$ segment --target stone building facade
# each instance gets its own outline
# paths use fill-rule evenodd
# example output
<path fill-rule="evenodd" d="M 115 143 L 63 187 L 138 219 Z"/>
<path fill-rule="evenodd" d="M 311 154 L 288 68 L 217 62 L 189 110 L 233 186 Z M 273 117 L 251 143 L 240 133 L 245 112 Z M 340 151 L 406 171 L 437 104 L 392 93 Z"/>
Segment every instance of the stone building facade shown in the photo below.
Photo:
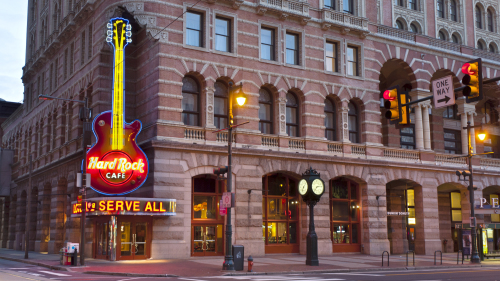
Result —
<path fill-rule="evenodd" d="M 67 242 L 79 242 L 81 218 L 71 215 L 71 204 L 77 197 L 76 178 L 82 159 L 82 125 L 78 117 L 81 104 L 74 102 L 38 100 L 40 94 L 75 100 L 88 99 L 94 113 L 110 110 L 112 99 L 112 50 L 106 42 L 106 25 L 111 17 L 124 17 L 132 23 L 132 43 L 126 48 L 125 117 L 127 123 L 139 118 L 143 129 L 136 140 L 149 158 L 150 168 L 147 182 L 128 197 L 177 199 L 177 214 L 171 217 L 148 217 L 147 258 L 184 258 L 195 255 L 223 255 L 224 218 L 218 215 L 218 201 L 225 187 L 212 174 L 212 168 L 227 164 L 227 132 L 215 132 L 226 126 L 228 83 L 241 84 L 249 100 L 244 106 L 233 108 L 235 124 L 250 121 L 236 129 L 233 153 L 233 189 L 236 194 L 233 243 L 246 246 L 245 253 L 256 256 L 268 253 L 304 253 L 308 222 L 306 207 L 297 194 L 296 186 L 302 172 L 311 166 L 320 173 L 328 188 L 314 211 L 320 254 L 339 252 L 358 252 L 375 255 L 383 252 L 400 253 L 413 248 L 417 254 L 432 254 L 435 250 L 458 251 L 458 224 L 468 224 L 470 207 L 466 184 L 456 179 L 455 170 L 467 168 L 466 159 L 450 157 L 467 152 L 467 134 L 461 128 L 469 122 L 475 124 L 485 123 L 490 136 L 484 144 L 472 137 L 471 144 L 475 152 L 493 151 L 493 158 L 478 157 L 473 160 L 476 202 L 483 197 L 489 200 L 500 194 L 500 176 L 498 110 L 498 84 L 485 85 L 485 99 L 474 104 L 467 104 L 458 92 L 456 106 L 438 109 L 429 101 L 413 106 L 412 125 L 406 128 L 397 128 L 386 121 L 380 99 L 385 89 L 398 84 L 415 99 L 432 95 L 432 80 L 451 75 L 456 89 L 461 86 L 461 67 L 464 62 L 481 56 L 485 78 L 500 76 L 498 2 L 483 0 L 397 0 L 328 0 L 193 1 L 29 0 L 26 63 L 24 70 L 25 99 L 19 113 L 2 124 L 4 146 L 15 150 L 10 196 L 3 212 L 6 219 L 0 229 L 2 246 L 20 250 L 23 246 L 26 206 L 31 203 L 32 224 L 29 248 L 36 251 L 55 253 Z M 86 221 L 86 253 L 93 257 L 110 258 L 105 234 L 109 216 L 90 217 Z M 477 215 L 479 223 L 497 222 L 496 215 Z M 32 186 L 28 186 L 28 154 L 33 158 Z M 124 216 L 117 221 L 126 228 L 139 222 Z M 410 216 L 391 216 L 388 212 L 409 212 Z M 122 240 L 121 257 L 129 250 Z M 90 190 L 87 197 L 103 197 Z M 26 200 L 28 191 L 33 195 L 30 203 Z"/>

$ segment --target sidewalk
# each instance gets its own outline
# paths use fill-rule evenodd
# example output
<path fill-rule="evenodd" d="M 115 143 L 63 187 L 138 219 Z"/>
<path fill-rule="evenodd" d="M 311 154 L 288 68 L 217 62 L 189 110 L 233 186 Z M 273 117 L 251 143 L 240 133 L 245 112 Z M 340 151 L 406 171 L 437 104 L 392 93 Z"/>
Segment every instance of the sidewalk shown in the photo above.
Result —
<path fill-rule="evenodd" d="M 349 272 L 370 270 L 405 269 L 442 268 L 459 267 L 500 266 L 500 259 L 496 260 L 491 259 L 483 261 L 480 265 L 470 265 L 467 260 L 462 264 L 457 265 L 457 253 L 443 253 L 443 265 L 440 265 L 439 256 L 437 258 L 437 265 L 434 267 L 434 256 L 415 255 L 415 267 L 411 256 L 408 257 L 408 268 L 406 264 L 406 255 L 390 255 L 390 266 L 387 268 L 387 257 L 383 268 L 381 264 L 381 256 L 373 256 L 358 254 L 337 254 L 329 256 L 319 256 L 320 266 L 305 266 L 305 255 L 268 255 L 260 257 L 254 257 L 254 273 L 247 273 L 246 262 L 244 271 L 228 272 L 221 271 L 224 257 L 195 257 L 187 259 L 175 259 L 131 261 L 122 261 L 114 262 L 87 258 L 85 267 L 60 266 L 59 261 L 59 255 L 30 252 L 28 261 L 24 259 L 24 252 L 5 249 L 0 249 L 0 258 L 39 265 L 56 270 L 63 270 L 99 274 L 108 274 L 130 276 L 173 276 L 192 277 L 249 274 L 277 274 L 311 272 Z"/>

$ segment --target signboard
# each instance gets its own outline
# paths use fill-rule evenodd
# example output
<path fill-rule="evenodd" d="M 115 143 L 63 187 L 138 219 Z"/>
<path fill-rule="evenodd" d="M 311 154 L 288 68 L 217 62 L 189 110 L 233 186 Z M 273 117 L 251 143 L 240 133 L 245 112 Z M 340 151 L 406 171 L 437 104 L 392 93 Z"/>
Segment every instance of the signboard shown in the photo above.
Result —
<path fill-rule="evenodd" d="M 219 205 L 219 212 L 220 216 L 224 216 L 227 215 L 227 208 L 222 207 L 223 203 L 222 204 L 223 200 L 221 198 Z"/>
<path fill-rule="evenodd" d="M 231 205 L 232 199 L 232 193 L 230 192 L 224 192 L 222 198 L 222 205 L 220 205 L 224 208 L 230 208 L 233 206 Z"/>
<path fill-rule="evenodd" d="M 409 216 L 409 212 L 387 212 L 387 216 Z"/>
<path fill-rule="evenodd" d="M 471 253 L 472 244 L 471 241 L 472 241 L 471 236 L 471 230 L 462 230 L 462 247 L 463 255 L 470 255 Z"/>
<path fill-rule="evenodd" d="M 99 193 L 107 195 L 121 195 L 129 193 L 143 185 L 147 178 L 149 165 L 145 154 L 136 143 L 136 138 L 142 128 L 141 122 L 137 119 L 131 123 L 126 123 L 124 118 L 125 112 L 125 101 L 124 86 L 125 76 L 124 53 L 125 48 L 131 41 L 131 26 L 128 20 L 123 18 L 113 18 L 107 25 L 108 30 L 106 41 L 111 45 L 114 52 L 114 61 L 117 62 L 114 68 L 112 110 L 104 112 L 95 117 L 92 123 L 92 129 L 95 135 L 97 142 L 88 150 L 86 159 L 87 167 L 87 173 L 91 175 L 90 187 Z"/>
<path fill-rule="evenodd" d="M 92 198 L 86 200 L 86 216 L 107 215 L 151 215 L 172 216 L 176 215 L 176 199 L 157 199 L 125 197 L 109 198 L 103 197 L 101 198 Z M 81 202 L 72 202 L 71 213 L 71 217 L 79 217 L 82 211 L 82 206 Z"/>
<path fill-rule="evenodd" d="M 455 104 L 455 99 L 452 76 L 451 75 L 439 79 L 433 80 L 432 83 L 434 106 L 436 108 L 440 108 L 449 106 Z"/>

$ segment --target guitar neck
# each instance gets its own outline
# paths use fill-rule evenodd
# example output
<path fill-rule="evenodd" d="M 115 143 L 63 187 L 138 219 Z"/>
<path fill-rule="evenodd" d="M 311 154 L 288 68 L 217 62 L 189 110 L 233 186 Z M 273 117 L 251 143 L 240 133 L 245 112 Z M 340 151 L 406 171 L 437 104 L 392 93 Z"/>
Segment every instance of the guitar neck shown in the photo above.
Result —
<path fill-rule="evenodd" d="M 116 48 L 114 55 L 114 74 L 113 97 L 113 106 L 112 111 L 113 115 L 112 126 L 112 150 L 119 150 L 123 149 L 124 145 L 124 80 L 124 55 L 123 48 L 120 49 Z"/>

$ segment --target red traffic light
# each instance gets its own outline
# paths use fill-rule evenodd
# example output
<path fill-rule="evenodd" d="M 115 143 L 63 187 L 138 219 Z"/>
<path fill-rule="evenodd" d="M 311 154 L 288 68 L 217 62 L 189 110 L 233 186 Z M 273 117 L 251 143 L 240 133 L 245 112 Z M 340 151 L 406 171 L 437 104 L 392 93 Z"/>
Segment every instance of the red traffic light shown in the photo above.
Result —
<path fill-rule="evenodd" d="M 462 73 L 469 75 L 476 75 L 478 71 L 478 67 L 477 64 L 473 63 L 465 63 L 462 67 Z"/>
<path fill-rule="evenodd" d="M 391 89 L 393 90 L 388 90 L 384 91 L 383 96 L 384 99 L 392 101 L 392 100 L 396 100 L 397 96 L 397 89 Z"/>

